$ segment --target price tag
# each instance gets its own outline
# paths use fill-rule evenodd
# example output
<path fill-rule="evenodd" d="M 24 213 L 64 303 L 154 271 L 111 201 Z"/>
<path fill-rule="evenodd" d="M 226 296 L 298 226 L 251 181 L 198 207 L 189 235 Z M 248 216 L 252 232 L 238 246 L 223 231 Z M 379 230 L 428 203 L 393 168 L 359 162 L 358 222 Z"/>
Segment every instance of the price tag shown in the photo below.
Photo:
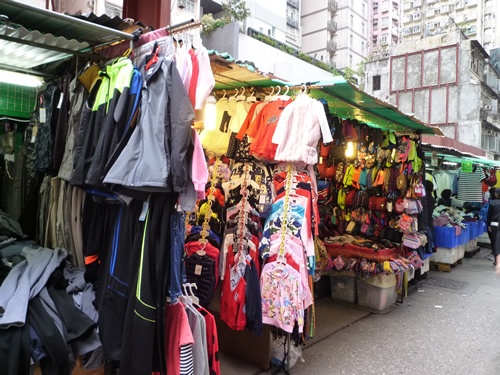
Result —
<path fill-rule="evenodd" d="M 140 217 L 139 216 L 139 221 L 145 221 L 146 216 L 148 212 L 149 206 L 149 199 L 143 203 L 143 205 Z"/>
<path fill-rule="evenodd" d="M 39 118 L 40 123 L 45 123 L 46 121 L 46 109 L 44 108 L 40 108 L 39 112 L 39 116 L 40 120 Z"/>
<path fill-rule="evenodd" d="M 31 143 L 35 143 L 37 133 L 38 129 L 38 128 L 36 125 L 33 127 L 31 139 Z"/>
<path fill-rule="evenodd" d="M 11 154 L 6 154 L 4 155 L 4 159 L 5 161 L 14 162 L 15 160 L 15 154 L 13 153 Z"/>
<path fill-rule="evenodd" d="M 319 159 L 319 164 L 323 164 L 323 158 L 321 155 Z"/>
<path fill-rule="evenodd" d="M 461 164 L 461 171 L 467 173 L 473 173 L 473 163 L 468 161 L 463 161 Z"/>
<path fill-rule="evenodd" d="M 57 107 L 57 109 L 61 109 L 64 96 L 64 93 L 61 93 L 59 101 Z"/>
<path fill-rule="evenodd" d="M 195 268 L 195 275 L 201 275 L 202 271 L 202 265 L 196 265 Z"/>

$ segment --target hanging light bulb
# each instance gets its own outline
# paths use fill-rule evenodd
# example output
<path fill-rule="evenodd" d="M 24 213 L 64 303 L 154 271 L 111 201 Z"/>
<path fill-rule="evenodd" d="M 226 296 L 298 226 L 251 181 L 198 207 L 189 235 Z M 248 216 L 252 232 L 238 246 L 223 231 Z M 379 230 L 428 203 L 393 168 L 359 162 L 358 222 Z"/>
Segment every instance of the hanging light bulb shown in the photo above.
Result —
<path fill-rule="evenodd" d="M 352 158 L 354 155 L 354 147 L 352 142 L 348 142 L 347 147 L 345 154 L 346 157 L 348 158 Z"/>
<path fill-rule="evenodd" d="M 204 126 L 206 130 L 214 130 L 216 126 L 216 100 L 214 96 L 209 96 L 206 101 L 205 106 L 205 126 Z"/>

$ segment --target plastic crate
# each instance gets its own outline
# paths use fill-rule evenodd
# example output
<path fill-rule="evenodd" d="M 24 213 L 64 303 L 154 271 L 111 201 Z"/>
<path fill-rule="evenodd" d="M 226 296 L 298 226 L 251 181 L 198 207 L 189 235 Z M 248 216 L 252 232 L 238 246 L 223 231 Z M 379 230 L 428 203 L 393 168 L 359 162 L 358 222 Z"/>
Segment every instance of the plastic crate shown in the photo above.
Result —
<path fill-rule="evenodd" d="M 371 308 L 377 310 L 384 310 L 394 304 L 397 300 L 396 279 L 395 275 L 388 276 L 376 276 L 366 280 L 357 280 L 357 288 L 358 304 L 361 306 Z M 374 285 L 374 279 L 378 281 L 380 286 Z"/>
<path fill-rule="evenodd" d="M 330 279 L 331 291 L 331 295 L 332 299 L 339 301 L 355 304 L 357 300 L 357 295 L 356 278 L 352 277 L 331 276 Z"/>
<path fill-rule="evenodd" d="M 452 248 L 456 247 L 460 245 L 459 240 L 459 236 L 455 236 L 455 227 L 435 227 L 434 246 L 439 247 Z"/>

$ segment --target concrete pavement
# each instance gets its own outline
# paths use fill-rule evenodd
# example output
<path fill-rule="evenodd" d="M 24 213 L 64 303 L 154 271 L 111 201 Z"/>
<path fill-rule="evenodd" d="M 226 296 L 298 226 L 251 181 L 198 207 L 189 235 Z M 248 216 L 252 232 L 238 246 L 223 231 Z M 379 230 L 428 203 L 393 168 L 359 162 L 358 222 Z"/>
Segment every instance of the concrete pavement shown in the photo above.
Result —
<path fill-rule="evenodd" d="M 485 258 L 491 250 L 483 250 L 472 259 L 464 259 L 464 265 L 448 273 L 430 271 L 430 281 L 420 285 L 419 289 L 411 293 L 400 307 L 388 314 L 369 314 L 337 304 L 327 298 L 317 302 L 317 337 L 303 348 L 303 360 L 290 370 L 292 375 L 353 374 L 379 374 L 408 374 L 500 375 L 500 281 L 495 278 L 493 264 Z M 222 356 L 221 374 L 269 374 L 258 369 Z"/>

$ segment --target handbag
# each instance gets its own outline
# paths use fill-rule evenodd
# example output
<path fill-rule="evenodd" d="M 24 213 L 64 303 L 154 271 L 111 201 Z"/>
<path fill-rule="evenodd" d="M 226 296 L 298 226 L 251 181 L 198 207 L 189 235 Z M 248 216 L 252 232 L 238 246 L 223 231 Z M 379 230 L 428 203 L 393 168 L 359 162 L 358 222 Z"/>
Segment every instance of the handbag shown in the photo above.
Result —
<path fill-rule="evenodd" d="M 402 241 L 403 245 L 410 248 L 414 249 L 418 249 L 421 246 L 419 237 L 412 235 L 408 234 L 404 234 Z"/>
<path fill-rule="evenodd" d="M 387 198 L 385 197 L 379 197 L 373 196 L 369 198 L 369 204 L 368 209 L 374 211 L 384 211 L 386 210 L 387 202 Z"/>
<path fill-rule="evenodd" d="M 484 181 L 485 184 L 491 187 L 492 187 L 497 184 L 497 181 L 495 169 L 491 169 L 490 172 L 490 177 L 485 180 Z"/>
<path fill-rule="evenodd" d="M 373 186 L 382 186 L 384 185 L 385 171 L 384 169 L 380 169 L 377 174 L 375 181 L 373 184 Z"/>
<path fill-rule="evenodd" d="M 356 196 L 356 192 L 355 190 L 351 190 L 346 194 L 345 199 L 345 206 L 352 207 L 354 204 Z"/>
<path fill-rule="evenodd" d="M 350 221 L 348 225 L 347 224 L 346 232 L 351 233 L 353 233 L 355 229 L 357 223 L 354 221 Z"/>
<path fill-rule="evenodd" d="M 395 211 L 399 214 L 401 214 L 405 212 L 404 200 L 401 196 L 395 203 Z"/>
<path fill-rule="evenodd" d="M 340 189 L 338 192 L 338 197 L 337 202 L 338 206 L 342 209 L 345 209 L 346 207 L 346 194 L 345 189 Z"/>
<path fill-rule="evenodd" d="M 371 237 L 372 236 L 374 231 L 372 226 L 366 223 L 362 225 L 361 229 L 361 233 L 369 237 Z"/>
<path fill-rule="evenodd" d="M 344 164 L 343 162 L 339 162 L 336 169 L 335 178 L 336 183 L 339 184 L 343 182 L 344 172 Z"/>
<path fill-rule="evenodd" d="M 406 233 L 409 232 L 413 232 L 412 228 L 412 224 L 414 220 L 413 218 L 407 215 L 403 214 L 400 219 L 399 222 L 399 229 Z"/>

